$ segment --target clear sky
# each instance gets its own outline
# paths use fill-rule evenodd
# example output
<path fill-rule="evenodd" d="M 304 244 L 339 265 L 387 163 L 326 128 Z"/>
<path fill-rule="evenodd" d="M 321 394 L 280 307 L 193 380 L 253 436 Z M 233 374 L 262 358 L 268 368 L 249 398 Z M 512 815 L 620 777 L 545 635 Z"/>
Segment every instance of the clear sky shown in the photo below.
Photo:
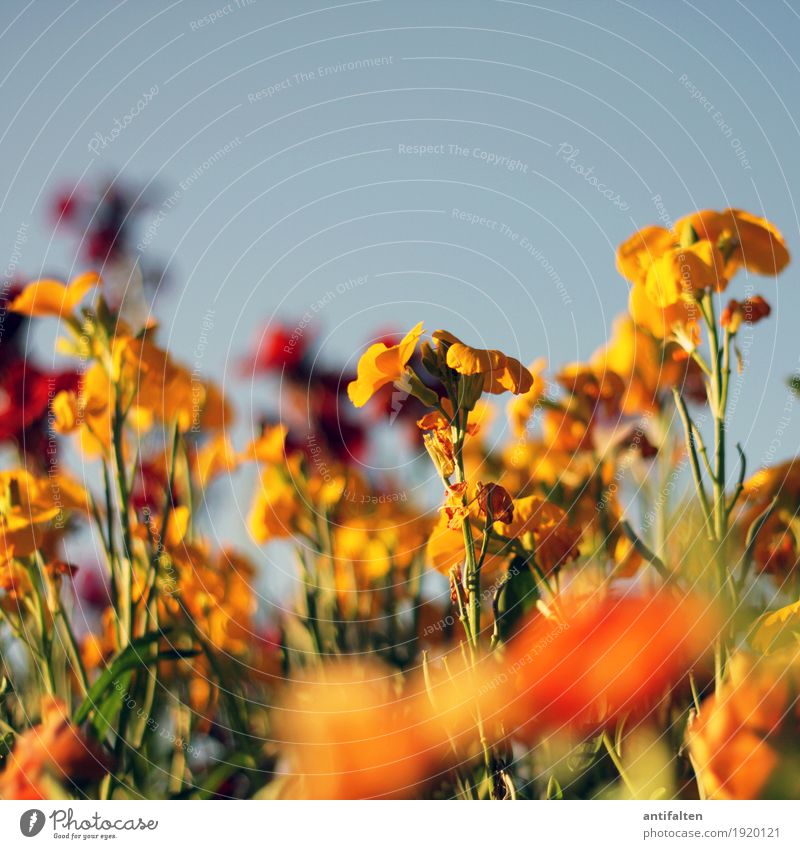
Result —
<path fill-rule="evenodd" d="M 607 338 L 613 316 L 625 308 L 628 286 L 614 271 L 614 247 L 640 225 L 675 219 L 695 208 L 737 206 L 767 216 L 782 229 L 797 259 L 778 280 L 739 277 L 733 295 L 751 285 L 773 304 L 773 316 L 755 329 L 730 433 L 747 447 L 752 467 L 798 453 L 800 422 L 784 386 L 800 355 L 800 226 L 794 197 L 800 176 L 800 2 L 553 0 L 541 3 L 506 0 L 299 0 L 60 2 L 5 0 L 0 7 L 0 81 L 4 118 L 0 133 L 0 255 L 27 274 L 70 270 L 69 243 L 46 227 L 46 199 L 55 186 L 104 177 L 152 184 L 166 204 L 143 223 L 142 252 L 168 265 L 173 284 L 157 301 L 165 341 L 190 363 L 203 336 L 202 368 L 232 387 L 247 417 L 265 404 L 253 388 L 235 382 L 233 362 L 270 320 L 313 314 L 326 358 L 345 364 L 379 327 L 409 327 L 421 319 L 529 360 L 543 355 L 556 365 L 586 357 Z M 206 332 L 203 318 L 211 309 L 214 327 Z"/>

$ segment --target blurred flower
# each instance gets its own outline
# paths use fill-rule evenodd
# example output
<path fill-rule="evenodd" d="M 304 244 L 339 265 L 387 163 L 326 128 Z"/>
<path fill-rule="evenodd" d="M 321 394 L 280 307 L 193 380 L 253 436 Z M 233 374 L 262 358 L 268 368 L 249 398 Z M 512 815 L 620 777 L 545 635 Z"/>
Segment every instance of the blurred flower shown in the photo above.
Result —
<path fill-rule="evenodd" d="M 594 372 L 602 374 L 611 370 L 623 380 L 623 391 L 620 401 L 621 411 L 627 415 L 654 412 L 662 406 L 664 393 L 685 378 L 686 367 L 674 361 L 671 355 L 674 344 L 665 344 L 658 338 L 637 325 L 631 317 L 624 315 L 615 319 L 611 336 L 607 344 L 596 351 L 591 357 L 590 364 Z"/>
<path fill-rule="evenodd" d="M 322 675 L 293 683 L 277 712 L 277 735 L 289 752 L 289 769 L 292 777 L 291 798 L 320 799 L 411 798 L 420 796 L 427 784 L 445 769 L 442 745 L 432 741 L 432 734 L 426 731 L 427 705 L 420 696 L 398 697 L 391 672 L 375 664 L 351 663 L 327 664 Z"/>
<path fill-rule="evenodd" d="M 776 500 L 771 512 L 763 523 L 755 539 L 753 558 L 756 567 L 759 571 L 775 575 L 780 583 L 797 572 L 800 555 L 800 542 L 797 524 L 797 505 L 800 498 L 800 460 L 794 459 L 759 470 L 744 483 L 745 504 L 737 522 L 741 538 L 745 539 L 750 528 Z"/>
<path fill-rule="evenodd" d="M 8 800 L 28 800 L 68 798 L 76 793 L 76 785 L 100 779 L 114 766 L 111 758 L 95 743 L 91 741 L 70 722 L 66 706 L 63 702 L 53 699 L 45 702 L 40 723 L 19 736 L 11 752 L 6 759 L 6 767 L 0 775 L 0 798 Z"/>
<path fill-rule="evenodd" d="M 269 466 L 261 469 L 259 475 L 259 488 L 248 519 L 250 533 L 255 541 L 262 544 L 273 539 L 290 537 L 295 529 L 295 521 L 299 515 L 302 506 L 296 489 L 284 470 L 279 467 Z"/>
<path fill-rule="evenodd" d="M 688 749 L 706 799 L 748 799 L 769 798 L 796 799 L 800 793 L 800 761 L 794 743 L 800 730 L 800 707 L 797 694 L 800 681 L 796 648 L 786 653 L 763 659 L 739 651 L 729 660 L 727 678 L 722 689 L 702 702 L 699 714 L 694 717 L 687 730 Z"/>
<path fill-rule="evenodd" d="M 510 728 L 516 723 L 524 732 L 562 729 L 575 724 L 602 726 L 626 714 L 646 711 L 697 664 L 709 650 L 717 629 L 716 615 L 704 601 L 690 597 L 677 598 L 664 591 L 650 596 L 607 597 L 600 601 L 590 599 L 565 611 L 563 621 L 536 614 L 508 646 L 507 662 L 513 693 L 496 682 L 498 702 L 504 702 Z"/>
<path fill-rule="evenodd" d="M 39 317 L 50 316 L 59 318 L 63 316 L 71 317 L 80 303 L 86 295 L 100 284 L 100 276 L 92 271 L 78 276 L 67 284 L 51 279 L 42 279 L 29 283 L 10 305 L 9 310 L 31 317 Z"/>

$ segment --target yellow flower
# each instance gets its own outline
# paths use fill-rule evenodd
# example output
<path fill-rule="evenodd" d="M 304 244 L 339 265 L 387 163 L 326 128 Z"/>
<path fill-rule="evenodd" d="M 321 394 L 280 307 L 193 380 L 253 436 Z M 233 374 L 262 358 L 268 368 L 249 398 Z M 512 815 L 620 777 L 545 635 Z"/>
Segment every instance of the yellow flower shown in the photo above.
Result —
<path fill-rule="evenodd" d="M 474 348 L 463 343 L 455 336 L 446 331 L 435 331 L 433 338 L 448 345 L 446 361 L 448 367 L 465 376 L 482 375 L 484 379 L 483 391 L 493 394 L 500 394 L 507 391 L 517 394 L 527 393 L 533 385 L 533 376 L 518 360 L 497 350 Z"/>
<path fill-rule="evenodd" d="M 242 461 L 254 460 L 260 463 L 273 464 L 280 464 L 285 462 L 285 443 L 288 430 L 285 425 L 265 426 L 259 437 L 251 442 L 242 456 Z"/>
<path fill-rule="evenodd" d="M 260 487 L 250 514 L 248 522 L 251 534 L 256 542 L 263 543 L 273 539 L 286 538 L 292 535 L 299 512 L 299 499 L 295 488 L 287 478 L 285 470 L 271 466 L 263 467 L 260 474 Z"/>
<path fill-rule="evenodd" d="M 589 362 L 596 373 L 603 373 L 608 370 L 615 372 L 624 380 L 625 388 L 621 403 L 622 412 L 630 415 L 648 411 L 653 412 L 660 406 L 660 393 L 666 388 L 675 385 L 686 370 L 671 357 L 669 348 L 652 334 L 639 327 L 628 315 L 622 315 L 614 321 L 611 337 L 606 345 L 597 350 Z"/>
<path fill-rule="evenodd" d="M 66 511 L 76 511 L 88 513 L 88 496 L 85 490 L 74 481 L 61 474 L 53 474 L 45 478 L 36 477 L 25 470 L 0 471 L 0 560 L 6 560 L 12 557 L 26 557 L 46 544 L 50 530 L 64 528 Z"/>
<path fill-rule="evenodd" d="M 728 282 L 724 274 L 724 261 L 720 250 L 708 240 L 700 240 L 687 247 L 671 248 L 652 262 L 648 269 L 645 281 L 645 291 L 652 302 L 658 307 L 665 308 L 672 306 L 685 297 L 691 298 L 701 294 L 703 290 L 724 291 Z"/>
<path fill-rule="evenodd" d="M 622 276 L 630 282 L 644 284 L 650 265 L 666 251 L 675 246 L 675 239 L 672 233 L 664 228 L 656 226 L 648 226 L 636 232 L 618 247 L 616 258 L 617 268 Z"/>
<path fill-rule="evenodd" d="M 405 368 L 413 354 L 417 343 L 423 332 L 423 325 L 421 321 L 396 345 L 388 346 L 381 342 L 373 344 L 360 358 L 357 369 L 357 379 L 348 384 L 348 394 L 355 407 L 361 407 L 381 388 L 402 378 Z"/>
<path fill-rule="evenodd" d="M 71 433 L 78 427 L 81 417 L 81 412 L 78 397 L 75 392 L 68 390 L 57 393 L 52 402 L 51 407 L 54 428 L 57 432 L 65 434 Z"/>
<path fill-rule="evenodd" d="M 460 529 L 469 513 L 469 507 L 464 503 L 467 487 L 467 483 L 460 483 L 447 487 L 445 494 L 445 500 L 441 510 L 447 517 L 447 523 L 449 528 L 454 529 Z"/>
<path fill-rule="evenodd" d="M 726 275 L 730 277 L 742 266 L 752 273 L 777 276 L 788 264 L 791 258 L 783 237 L 773 224 L 765 219 L 735 208 L 730 208 L 722 211 L 704 210 L 691 214 L 675 223 L 676 234 L 682 234 L 687 227 L 692 227 L 699 237 L 720 245 L 725 251 L 727 258 L 725 267 Z"/>
<path fill-rule="evenodd" d="M 636 324 L 647 330 L 659 339 L 667 339 L 678 330 L 685 332 L 695 343 L 699 342 L 701 313 L 699 305 L 692 300 L 682 298 L 664 309 L 660 307 L 652 301 L 645 289 L 645 285 L 636 285 L 632 286 L 629 297 L 629 312 Z"/>
<path fill-rule="evenodd" d="M 442 511 L 436 524 L 431 530 L 426 549 L 427 562 L 436 570 L 447 576 L 453 566 L 463 567 L 466 555 L 463 528 L 455 529 L 448 524 L 448 517 Z M 498 545 L 496 541 L 489 549 L 489 553 L 484 562 L 483 573 L 489 579 L 512 553 L 505 545 Z M 474 546 L 476 541 L 475 536 L 475 530 L 470 526 Z"/>
<path fill-rule="evenodd" d="M 231 474 L 236 468 L 238 459 L 227 437 L 223 434 L 217 434 L 202 447 L 198 449 L 194 457 L 194 470 L 201 490 L 205 489 L 217 476 L 224 474 Z"/>
<path fill-rule="evenodd" d="M 31 317 L 53 316 L 58 317 L 72 315 L 79 304 L 88 293 L 100 284 L 99 274 L 91 272 L 80 275 L 67 284 L 51 279 L 41 279 L 28 284 L 10 305 L 9 310 Z"/>
<path fill-rule="evenodd" d="M 354 591 L 367 588 L 387 575 L 391 567 L 391 558 L 385 543 L 366 520 L 356 520 L 347 524 L 337 527 L 334 533 L 334 566 L 337 577 L 337 586 L 340 591 Z M 351 586 L 353 576 L 357 585 Z M 352 598 L 345 601 L 353 602 Z"/>

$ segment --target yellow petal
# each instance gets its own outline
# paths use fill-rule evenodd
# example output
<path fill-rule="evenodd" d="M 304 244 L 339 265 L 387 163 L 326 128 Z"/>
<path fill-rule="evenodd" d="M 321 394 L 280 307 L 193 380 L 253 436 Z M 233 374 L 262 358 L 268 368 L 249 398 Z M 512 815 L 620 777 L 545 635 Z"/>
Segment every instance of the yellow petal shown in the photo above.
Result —
<path fill-rule="evenodd" d="M 99 276 L 95 273 L 87 273 L 76 277 L 68 286 L 55 279 L 41 279 L 28 284 L 10 305 L 10 310 L 31 317 L 35 317 L 71 315 L 88 292 L 99 284 Z"/>
<path fill-rule="evenodd" d="M 398 345 L 388 346 L 381 342 L 376 343 L 369 347 L 359 360 L 357 371 L 357 378 L 348 385 L 348 395 L 354 406 L 361 407 L 382 387 L 400 379 L 405 368 L 412 355 L 423 330 L 423 325 L 421 321 L 408 333 Z"/>

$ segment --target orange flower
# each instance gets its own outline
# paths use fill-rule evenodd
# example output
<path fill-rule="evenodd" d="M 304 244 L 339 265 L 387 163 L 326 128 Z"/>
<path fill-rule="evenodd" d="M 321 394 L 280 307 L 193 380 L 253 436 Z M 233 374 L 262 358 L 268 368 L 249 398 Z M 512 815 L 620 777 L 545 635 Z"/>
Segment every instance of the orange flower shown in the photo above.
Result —
<path fill-rule="evenodd" d="M 259 437 L 253 440 L 242 455 L 242 461 L 253 460 L 258 462 L 277 465 L 285 462 L 286 452 L 285 443 L 288 430 L 284 424 L 264 427 Z"/>
<path fill-rule="evenodd" d="M 264 543 L 272 539 L 287 538 L 292 535 L 302 506 L 296 489 L 288 478 L 285 470 L 274 466 L 266 466 L 261 469 L 259 481 L 260 486 L 249 516 L 248 523 L 252 537 L 257 543 Z"/>
<path fill-rule="evenodd" d="M 590 601 L 566 614 L 564 622 L 536 614 L 508 646 L 508 676 L 513 684 L 514 694 L 498 687 L 497 700 L 504 701 L 510 726 L 517 724 L 525 731 L 565 728 L 569 725 L 587 723 L 596 726 L 611 722 L 627 712 L 641 713 L 683 677 L 707 652 L 715 635 L 716 619 L 705 603 L 692 597 L 676 598 L 663 591 L 651 596 L 606 597 L 602 602 Z"/>
<path fill-rule="evenodd" d="M 705 700 L 687 730 L 687 740 L 690 754 L 706 797 L 712 799 L 797 798 L 800 793 L 800 774 L 791 756 L 787 757 L 787 742 L 795 740 L 800 726 L 800 710 L 797 694 L 800 677 L 795 650 L 765 659 L 739 652 L 732 657 L 728 666 L 728 678 L 719 692 Z"/>
<path fill-rule="evenodd" d="M 536 496 L 529 496 L 513 500 L 513 519 L 509 522 L 495 521 L 496 532 L 509 539 L 520 539 L 525 546 L 535 552 L 537 564 L 546 575 L 578 556 L 577 546 L 581 536 L 580 530 L 570 526 L 566 512 L 556 505 Z"/>
<path fill-rule="evenodd" d="M 700 323 L 701 314 L 699 305 L 690 299 L 680 299 L 666 308 L 661 308 L 650 299 L 643 285 L 633 285 L 629 297 L 629 308 L 630 314 L 636 324 L 647 330 L 659 339 L 666 339 L 679 332 L 698 343 L 700 336 Z"/>
<path fill-rule="evenodd" d="M 493 394 L 500 394 L 507 391 L 517 394 L 527 393 L 533 385 L 533 376 L 518 360 L 497 350 L 474 348 L 463 343 L 450 332 L 440 330 L 433 333 L 434 339 L 448 346 L 446 361 L 448 367 L 465 376 L 483 375 L 484 379 L 483 391 Z"/>
<path fill-rule="evenodd" d="M 231 475 L 236 468 L 238 459 L 227 437 L 221 433 L 215 435 L 203 446 L 196 450 L 193 456 L 193 471 L 201 490 L 205 490 L 212 481 L 222 474 Z"/>
<path fill-rule="evenodd" d="M 705 239 L 721 246 L 728 256 L 726 263 L 726 276 L 731 277 L 741 266 L 756 274 L 777 275 L 789 264 L 790 256 L 782 235 L 774 225 L 765 219 L 735 208 L 730 208 L 722 211 L 704 210 L 691 214 L 675 223 L 675 232 L 681 234 L 690 225 L 701 239 Z"/>
<path fill-rule="evenodd" d="M 277 734 L 289 751 L 289 766 L 294 784 L 290 792 L 291 798 L 324 799 L 410 798 L 419 796 L 424 788 L 444 767 L 442 746 L 432 740 L 427 717 L 428 709 L 421 696 L 396 697 L 392 672 L 377 665 L 351 664 L 327 665 L 323 676 L 293 683 L 277 714 Z"/>
<path fill-rule="evenodd" d="M 357 379 L 348 384 L 348 394 L 355 407 L 362 407 L 381 387 L 401 379 L 405 369 L 414 352 L 417 343 L 423 332 L 423 325 L 421 321 L 408 333 L 398 345 L 388 346 L 381 342 L 373 344 L 360 358 L 357 370 Z"/>
<path fill-rule="evenodd" d="M 728 282 L 724 274 L 724 261 L 720 250 L 708 240 L 700 240 L 689 246 L 670 249 L 652 262 L 648 269 L 645 281 L 645 290 L 652 303 L 663 309 L 678 303 L 683 298 L 691 298 L 701 294 L 703 290 L 724 291 Z"/>
<path fill-rule="evenodd" d="M 436 524 L 431 530 L 426 549 L 427 564 L 447 576 L 453 566 L 463 566 L 466 556 L 463 527 L 454 528 L 449 525 L 447 515 L 442 511 Z M 495 572 L 504 565 L 511 553 L 507 543 L 495 540 L 484 562 L 483 573 L 490 579 Z M 476 542 L 475 529 L 470 526 L 474 546 Z"/>
<path fill-rule="evenodd" d="M 100 276 L 94 272 L 82 274 L 66 284 L 52 279 L 41 279 L 28 284 L 10 305 L 9 310 L 31 317 L 55 316 L 53 317 L 71 316 L 79 304 L 88 293 L 100 284 Z"/>
<path fill-rule="evenodd" d="M 762 469 L 745 481 L 744 488 L 746 504 L 738 523 L 742 537 L 777 496 L 777 500 L 772 513 L 763 524 L 756 538 L 753 555 L 754 564 L 759 571 L 775 575 L 780 582 L 799 568 L 800 545 L 795 532 L 798 499 L 800 499 L 800 461 L 796 458 L 780 464 Z"/>
<path fill-rule="evenodd" d="M 642 329 L 628 316 L 621 316 L 615 320 L 611 337 L 608 343 L 593 354 L 590 364 L 594 371 L 601 373 L 612 371 L 621 377 L 624 383 L 624 390 L 620 403 L 622 412 L 628 415 L 657 410 L 660 405 L 660 396 L 664 389 L 676 384 L 686 370 L 672 359 L 669 348 L 651 334 Z"/>
<path fill-rule="evenodd" d="M 65 704 L 57 699 L 50 699 L 44 705 L 41 722 L 18 737 L 13 749 L 6 759 L 6 768 L 0 775 L 0 798 L 21 800 L 54 799 L 62 798 L 75 791 L 75 783 L 100 779 L 112 766 L 111 759 L 71 723 Z"/>
<path fill-rule="evenodd" d="M 643 284 L 652 263 L 664 253 L 675 246 L 675 238 L 671 232 L 659 226 L 647 226 L 638 231 L 621 244 L 617 250 L 616 260 L 617 268 L 621 275 L 632 283 Z"/>

